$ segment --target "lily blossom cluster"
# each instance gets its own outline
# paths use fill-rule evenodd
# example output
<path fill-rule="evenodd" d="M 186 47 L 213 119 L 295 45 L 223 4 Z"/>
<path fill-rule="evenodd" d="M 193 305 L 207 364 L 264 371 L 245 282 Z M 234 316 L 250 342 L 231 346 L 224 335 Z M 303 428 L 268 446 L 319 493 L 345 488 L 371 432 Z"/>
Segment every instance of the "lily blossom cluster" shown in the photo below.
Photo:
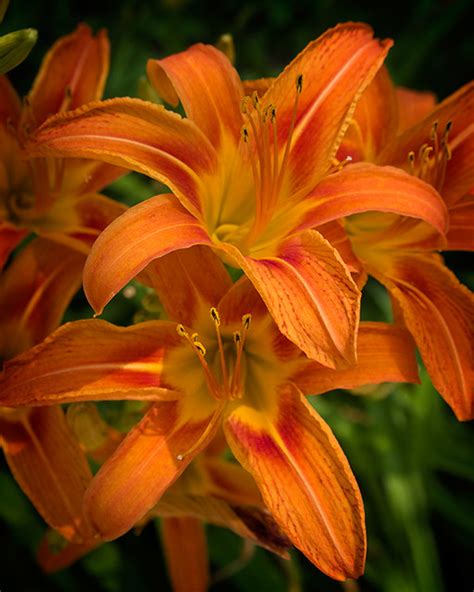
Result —
<path fill-rule="evenodd" d="M 395 88 L 383 63 L 392 42 L 376 40 L 366 24 L 349 23 L 336 26 L 308 45 L 275 79 L 242 81 L 224 52 L 200 43 L 178 54 L 147 62 L 148 79 L 165 104 L 184 109 L 185 117 L 164 106 L 133 98 L 100 99 L 108 61 L 105 32 L 94 37 L 84 25 L 54 45 L 22 110 L 6 78 L 0 79 L 0 91 L 8 98 L 0 113 L 6 143 L 2 143 L 0 248 L 8 264 L 0 276 L 4 366 L 0 381 L 0 441 L 14 475 L 50 527 L 64 538 L 58 549 L 44 539 L 38 561 L 48 572 L 63 568 L 92 549 L 158 517 L 163 521 L 163 542 L 174 590 L 207 590 L 209 570 L 203 523 L 218 524 L 281 556 L 293 545 L 324 573 L 337 580 L 359 577 L 365 569 L 366 537 L 363 501 L 350 465 L 329 426 L 313 407 L 307 396 L 387 382 L 418 382 L 417 347 L 435 386 L 460 420 L 473 418 L 474 297 L 443 264 L 440 249 L 473 250 L 474 181 L 471 157 L 474 140 L 474 87 L 470 83 L 438 105 L 431 94 Z M 59 323 L 79 284 L 82 271 L 84 291 L 97 316 L 132 279 L 154 290 L 164 310 L 162 318 L 120 328 L 98 319 Z M 128 209 L 95 192 L 126 170 L 133 170 L 166 184 L 169 190 Z M 360 322 L 361 290 L 370 274 L 388 289 L 393 306 L 393 323 Z M 124 433 L 101 419 L 96 402 L 136 401 L 139 419 Z M 31 231 L 41 236 L 11 256 L 11 252 Z M 228 267 L 240 269 L 242 276 L 233 283 Z M 190 565 L 185 575 L 180 568 L 184 552 Z M 101 467 L 93 475 L 90 462 Z"/>

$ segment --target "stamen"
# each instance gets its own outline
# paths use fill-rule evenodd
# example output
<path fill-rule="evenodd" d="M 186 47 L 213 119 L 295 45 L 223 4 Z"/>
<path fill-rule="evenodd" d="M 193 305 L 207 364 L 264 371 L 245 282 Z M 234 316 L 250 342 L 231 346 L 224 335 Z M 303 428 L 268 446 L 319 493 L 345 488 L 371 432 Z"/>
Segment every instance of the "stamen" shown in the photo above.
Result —
<path fill-rule="evenodd" d="M 296 92 L 295 101 L 293 107 L 292 119 L 291 119 L 287 141 L 283 158 L 280 168 L 279 172 L 278 179 L 276 186 L 276 193 L 278 194 L 280 190 L 291 146 L 292 138 L 296 121 L 299 99 L 302 92 L 303 84 L 303 74 L 298 74 L 296 81 Z"/>
<path fill-rule="evenodd" d="M 226 405 L 226 401 L 222 400 L 217 407 L 204 431 L 194 445 L 186 451 L 177 455 L 176 458 L 179 461 L 183 461 L 187 456 L 194 455 L 195 451 L 199 448 L 212 432 L 215 428 L 217 424 L 221 419 L 224 410 Z"/>
<path fill-rule="evenodd" d="M 220 330 L 220 323 L 221 325 L 220 317 L 216 308 L 212 307 L 210 310 L 211 317 L 214 322 L 218 345 L 220 360 L 223 384 L 224 384 L 224 389 L 227 390 L 229 382 L 228 381 L 228 375 L 227 368 Z"/>
<path fill-rule="evenodd" d="M 451 120 L 447 122 L 441 140 L 439 134 L 439 122 L 434 120 L 429 135 L 429 143 L 422 144 L 418 151 L 417 156 L 412 150 L 408 154 L 408 160 L 410 173 L 429 183 L 439 190 L 442 186 L 444 182 L 446 172 L 447 164 L 451 157 L 451 151 L 449 146 L 448 137 L 452 124 Z"/>
<path fill-rule="evenodd" d="M 243 331 L 242 334 L 238 331 L 233 334 L 237 352 L 235 365 L 234 367 L 234 371 L 230 388 L 231 398 L 238 398 L 239 394 L 241 391 L 241 361 L 246 337 L 251 321 L 251 314 L 244 314 L 242 318 Z"/>
<path fill-rule="evenodd" d="M 222 390 L 220 386 L 217 382 L 205 359 L 206 352 L 206 348 L 199 340 L 198 334 L 194 333 L 190 336 L 185 328 L 182 324 L 178 324 L 176 328 L 178 335 L 186 339 L 196 353 L 199 361 L 203 369 L 206 381 L 206 384 L 211 395 L 217 400 L 222 400 Z"/>

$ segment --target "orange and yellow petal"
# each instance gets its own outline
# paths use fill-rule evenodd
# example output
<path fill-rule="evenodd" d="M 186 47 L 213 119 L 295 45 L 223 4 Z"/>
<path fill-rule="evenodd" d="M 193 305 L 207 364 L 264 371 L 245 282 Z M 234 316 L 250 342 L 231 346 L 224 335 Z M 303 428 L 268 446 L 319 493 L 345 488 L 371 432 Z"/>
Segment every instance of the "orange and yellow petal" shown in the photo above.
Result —
<path fill-rule="evenodd" d="M 240 109 L 240 102 L 243 96 L 243 91 L 239 76 L 226 56 L 220 51 L 209 45 L 197 44 L 184 51 L 159 60 L 149 60 L 147 68 L 148 77 L 159 95 L 167 102 L 175 107 L 181 102 L 188 118 L 195 123 L 218 151 L 225 143 L 238 144 L 240 137 L 240 132 L 243 121 Z"/>
<path fill-rule="evenodd" d="M 233 452 L 239 461 L 255 478 L 268 509 L 291 542 L 309 558 L 318 568 L 331 577 L 340 580 L 361 575 L 365 564 L 366 542 L 363 505 L 357 484 L 347 461 L 330 429 L 309 404 L 294 385 L 288 384 L 280 389 L 276 403 L 276 411 L 273 416 L 263 407 L 238 406 L 227 418 L 224 425 L 227 438 Z"/>
<path fill-rule="evenodd" d="M 444 234 L 448 226 L 448 211 L 442 198 L 432 186 L 397 168 L 389 166 L 382 167 L 366 163 L 358 163 L 345 167 L 341 172 L 325 177 L 307 197 L 305 202 L 309 211 L 298 228 L 312 227 L 354 214 L 372 211 L 391 213 L 412 217 L 423 221 L 434 227 L 439 233 Z"/>
<path fill-rule="evenodd" d="M 217 157 L 215 149 L 197 126 L 192 122 L 155 104 L 137 99 L 118 98 L 100 102 L 95 102 L 75 111 L 52 118 L 41 127 L 29 142 L 29 153 L 33 156 L 60 156 L 89 158 L 134 170 L 147 175 L 167 185 L 186 207 L 197 216 L 201 217 L 202 205 L 208 192 L 207 180 L 217 173 Z"/>
<path fill-rule="evenodd" d="M 42 238 L 37 238 L 28 244 L 14 259 L 0 277 L 0 309 L 2 313 L 0 320 L 0 358 L 5 360 L 17 355 L 42 340 L 59 325 L 65 310 L 81 284 L 83 266 L 85 261 L 85 256 L 72 250 Z"/>
<path fill-rule="evenodd" d="M 355 336 L 358 324 L 360 293 L 338 253 L 318 232 L 309 230 L 289 238 L 281 245 L 275 256 L 258 259 L 243 256 L 229 245 L 223 245 L 229 255 L 234 257 L 258 291 L 281 332 L 311 358 L 329 367 L 342 367 L 355 363 Z"/>
<path fill-rule="evenodd" d="M 318 394 L 339 388 L 350 389 L 366 385 L 387 382 L 408 382 L 415 383 L 419 382 L 417 365 L 413 340 L 409 332 L 402 327 L 383 323 L 364 322 L 360 325 L 357 343 L 357 364 L 352 368 L 337 370 L 326 368 L 313 361 L 305 361 L 300 369 L 291 377 L 291 381 L 295 383 L 302 392 L 307 395 Z"/>
<path fill-rule="evenodd" d="M 262 98 L 263 105 L 271 104 L 276 107 L 279 145 L 284 145 L 290 132 L 297 89 L 296 85 L 297 77 L 303 75 L 302 91 L 298 99 L 298 106 L 288 163 L 288 176 L 293 192 L 305 192 L 314 186 L 329 168 L 345 132 L 357 100 L 362 92 L 372 79 L 383 61 L 392 43 L 374 39 L 372 30 L 366 25 L 346 22 L 329 30 L 305 48 L 285 69 Z"/>
<path fill-rule="evenodd" d="M 189 407 L 183 398 L 182 402 L 176 401 L 155 403 L 140 422 L 131 430 L 114 453 L 104 464 L 94 478 L 86 494 L 84 505 L 84 512 L 91 524 L 101 537 L 107 540 L 113 539 L 123 534 L 131 528 L 156 504 L 167 489 L 183 472 L 196 455 L 201 451 L 212 438 L 218 426 L 214 421 L 216 405 L 209 405 L 203 408 L 198 406 Z"/>
<path fill-rule="evenodd" d="M 474 358 L 474 296 L 444 265 L 437 255 L 407 254 L 393 259 L 384 269 L 374 271 L 375 277 L 385 284 L 402 311 L 405 324 L 414 337 L 433 384 L 460 420 L 472 419 L 474 415 L 474 368 L 472 362 Z"/>
<path fill-rule="evenodd" d="M 65 324 L 40 344 L 14 359 L 7 362 L 1 378 L 0 404 L 15 407 L 23 405 L 50 405 L 56 403 L 102 400 L 136 399 L 146 401 L 175 399 L 179 396 L 163 378 L 167 352 L 181 344 L 173 323 L 152 321 L 124 328 L 115 326 L 100 320 L 85 320 Z"/>
<path fill-rule="evenodd" d="M 114 295 L 145 268 L 153 260 L 176 250 L 184 249 L 195 245 L 211 243 L 206 231 L 198 220 L 183 208 L 172 195 L 160 195 L 149 199 L 131 208 L 111 224 L 99 237 L 93 247 L 84 270 L 84 287 L 87 298 L 95 310 L 99 314 Z"/>
<path fill-rule="evenodd" d="M 206 592 L 209 584 L 209 564 L 207 548 L 207 542 L 203 523 L 198 519 L 191 517 L 171 517 L 163 519 L 161 534 L 168 571 L 172 584 L 174 592 Z"/>
<path fill-rule="evenodd" d="M 92 477 L 85 455 L 70 431 L 63 413 L 59 405 L 36 409 L 24 409 L 13 412 L 0 408 L 0 442 L 13 475 L 47 523 L 68 540 L 80 543 L 91 536 L 91 531 L 83 520 L 82 509 L 83 496 Z"/>
<path fill-rule="evenodd" d="M 95 38 L 87 25 L 80 24 L 74 32 L 59 39 L 53 46 L 45 57 L 31 91 L 28 96 L 28 101 L 32 111 L 34 125 L 39 126 L 51 115 L 67 110 L 74 109 L 88 102 L 99 99 L 102 95 L 109 66 L 109 44 L 106 32 L 102 29 Z"/>

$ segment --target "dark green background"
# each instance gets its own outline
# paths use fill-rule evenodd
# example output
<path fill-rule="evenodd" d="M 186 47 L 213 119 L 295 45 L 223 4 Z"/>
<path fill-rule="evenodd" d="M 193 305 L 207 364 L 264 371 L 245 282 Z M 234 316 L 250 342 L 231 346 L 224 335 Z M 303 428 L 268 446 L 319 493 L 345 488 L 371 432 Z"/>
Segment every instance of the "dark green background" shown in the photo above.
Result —
<path fill-rule="evenodd" d="M 222 33 L 232 32 L 237 48 L 237 67 L 244 78 L 274 74 L 310 41 L 338 21 L 361 20 L 371 24 L 379 37 L 392 37 L 395 41 L 388 63 L 396 82 L 419 89 L 432 90 L 442 99 L 470 79 L 473 70 L 474 40 L 471 28 L 474 16 L 470 0 L 450 1 L 349 2 L 337 0 L 301 1 L 267 0 L 260 2 L 169 0 L 159 2 L 49 1 L 13 0 L 0 32 L 31 26 L 39 30 L 39 41 L 28 59 L 11 76 L 18 89 L 26 94 L 43 55 L 56 38 L 73 30 L 79 21 L 109 29 L 112 46 L 112 63 L 106 96 L 135 96 L 148 58 L 164 56 L 198 41 L 214 43 Z M 474 468 L 473 464 L 474 440 L 472 426 L 459 424 L 425 378 L 422 387 L 401 387 L 388 394 L 361 398 L 337 392 L 313 401 L 338 435 L 363 491 L 368 521 L 369 553 L 366 574 L 352 590 L 394 592 L 455 592 L 474 589 L 472 562 L 474 555 Z M 169 586 L 155 528 L 148 526 L 139 538 L 131 533 L 94 553 L 71 569 L 48 578 L 34 564 L 34 549 L 44 529 L 40 519 L 13 482 L 3 462 L 0 483 L 0 592 L 27 591 L 167 591 Z M 257 549 L 249 562 L 229 580 L 214 584 L 213 591 L 328 591 L 344 589 L 321 574 L 296 552 L 291 564 L 281 562 Z M 231 534 L 215 528 L 208 529 L 214 573 L 241 554 L 242 543 Z M 365 291 L 363 318 L 388 321 L 388 303 L 382 289 L 372 282 Z M 116 184 L 110 194 L 133 204 L 153 192 L 136 174 Z M 118 296 L 107 314 L 110 321 L 127 322 L 138 304 Z M 449 265 L 472 287 L 472 256 L 456 254 L 448 256 Z M 90 317 L 90 311 L 80 294 L 67 318 Z"/>

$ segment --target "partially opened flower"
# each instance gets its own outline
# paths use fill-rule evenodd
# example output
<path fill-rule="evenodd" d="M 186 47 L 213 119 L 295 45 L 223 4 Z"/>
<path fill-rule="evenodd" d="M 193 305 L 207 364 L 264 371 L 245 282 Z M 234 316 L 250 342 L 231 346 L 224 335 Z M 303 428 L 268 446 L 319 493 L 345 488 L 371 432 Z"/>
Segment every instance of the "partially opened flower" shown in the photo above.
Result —
<path fill-rule="evenodd" d="M 290 541 L 324 572 L 337 579 L 360 576 L 365 562 L 365 530 L 362 500 L 350 467 L 332 432 L 303 395 L 331 389 L 385 381 L 417 381 L 417 373 L 411 339 L 405 330 L 378 323 L 364 323 L 359 332 L 358 365 L 346 370 L 332 370 L 312 361 L 280 333 L 255 289 L 245 277 L 233 286 L 222 263 L 206 247 L 195 247 L 160 259 L 147 272 L 149 282 L 154 284 L 171 321 L 151 321 L 123 329 L 98 320 L 81 321 L 63 326 L 41 344 L 6 364 L 1 383 L 1 403 L 7 406 L 52 404 L 91 400 L 136 399 L 155 403 L 96 474 L 84 497 L 85 518 L 101 539 L 114 539 L 128 530 L 150 511 L 202 449 L 209 445 L 222 427 L 231 450 L 244 468 L 251 473 L 271 514 Z"/>
<path fill-rule="evenodd" d="M 447 206 L 450 226 L 444 243 L 424 222 L 388 214 L 364 214 L 347 219 L 345 226 L 355 252 L 368 272 L 386 286 L 393 298 L 397 317 L 405 323 L 413 335 L 435 386 L 460 420 L 474 418 L 474 375 L 472 362 L 474 358 L 474 296 L 448 269 L 436 251 L 440 249 L 474 250 L 474 168 L 471 161 L 474 148 L 474 84 L 468 84 L 436 106 L 432 95 L 395 89 L 386 71 L 382 69 L 359 103 L 347 135 L 342 144 L 340 158 L 350 154 L 354 161 L 366 159 L 376 163 L 394 165 L 429 183 L 440 192 Z"/>
<path fill-rule="evenodd" d="M 29 148 L 32 155 L 64 155 L 90 157 L 137 170 L 167 184 L 176 196 L 152 198 L 131 209 L 104 232 L 93 249 L 86 268 L 84 283 L 88 299 L 99 313 L 114 294 L 151 261 L 167 253 L 199 244 L 214 248 L 227 263 L 242 268 L 261 295 L 281 331 L 312 358 L 332 368 L 354 363 L 359 301 L 359 292 L 337 252 L 316 228 L 324 228 L 326 232 L 341 234 L 336 219 L 352 213 L 379 209 L 424 219 L 442 233 L 445 229 L 446 215 L 444 203 L 430 186 L 398 170 L 362 165 L 338 172 L 333 160 L 358 98 L 380 66 L 391 43 L 374 40 L 369 26 L 347 23 L 328 31 L 298 55 L 260 98 L 256 92 L 245 98 L 242 83 L 227 58 L 212 46 L 198 45 L 162 60 L 150 60 L 147 72 L 157 92 L 172 106 L 181 102 L 188 117 L 184 119 L 160 106 L 134 99 L 112 99 L 53 119 L 39 130 Z"/>
<path fill-rule="evenodd" d="M 22 150 L 29 136 L 51 115 L 74 108 L 101 97 L 108 69 L 109 45 L 104 30 L 94 38 L 86 25 L 80 25 L 75 32 L 58 40 L 46 56 L 31 90 L 22 103 L 6 76 L 0 76 L 0 268 L 4 264 L 10 252 L 31 232 L 48 238 L 62 245 L 66 245 L 87 254 L 92 243 L 102 229 L 124 210 L 123 206 L 96 192 L 123 172 L 119 168 L 101 163 L 76 159 L 49 158 L 26 162 Z M 61 257 L 59 247 L 57 256 Z"/>

